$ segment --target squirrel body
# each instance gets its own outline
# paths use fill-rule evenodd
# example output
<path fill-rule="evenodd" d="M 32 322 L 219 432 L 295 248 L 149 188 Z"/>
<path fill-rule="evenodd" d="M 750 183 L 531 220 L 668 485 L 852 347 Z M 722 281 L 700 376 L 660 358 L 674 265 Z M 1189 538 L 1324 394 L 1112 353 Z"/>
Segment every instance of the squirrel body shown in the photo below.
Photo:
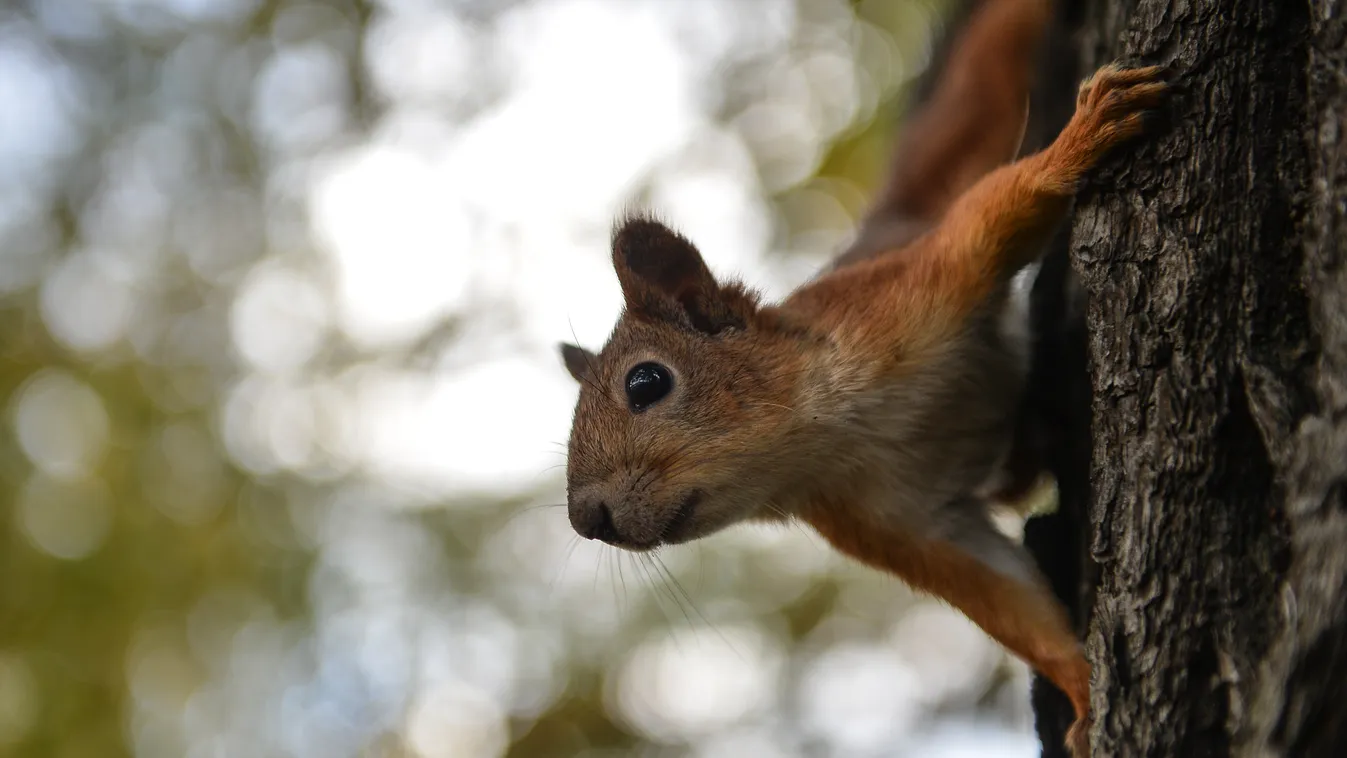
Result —
<path fill-rule="evenodd" d="M 570 520 L 578 534 L 634 551 L 685 543 L 739 522 L 800 519 L 840 551 L 950 603 L 1068 695 L 1078 715 L 1067 740 L 1077 758 L 1088 756 L 1089 666 L 1063 609 L 1023 548 L 996 530 L 986 508 L 1001 487 L 1027 368 L 1028 345 L 1013 279 L 1036 261 L 1049 237 L 1068 210 L 1078 182 L 1111 148 L 1141 133 L 1143 112 L 1159 103 L 1165 89 L 1159 69 L 1107 66 L 1082 84 L 1074 117 L 1049 148 L 1010 163 L 1020 138 L 991 134 L 992 146 L 951 154 L 957 166 L 931 172 L 934 193 L 913 193 L 900 177 L 880 201 L 914 219 L 898 236 L 821 273 L 778 304 L 765 304 L 741 283 L 717 281 L 690 240 L 650 217 L 628 217 L 614 231 L 611 251 L 626 307 L 606 345 L 598 355 L 571 344 L 561 347 L 566 366 L 581 385 L 569 444 L 567 487 Z M 1029 48 L 1046 13 L 1043 2 L 990 0 L 965 35 L 1019 33 L 1018 48 Z M 1027 72 L 1006 105 L 1022 134 Z M 957 58 L 950 63 L 951 88 L 972 87 Z M 1007 11 L 1029 16 L 1020 32 L 1006 25 Z"/>

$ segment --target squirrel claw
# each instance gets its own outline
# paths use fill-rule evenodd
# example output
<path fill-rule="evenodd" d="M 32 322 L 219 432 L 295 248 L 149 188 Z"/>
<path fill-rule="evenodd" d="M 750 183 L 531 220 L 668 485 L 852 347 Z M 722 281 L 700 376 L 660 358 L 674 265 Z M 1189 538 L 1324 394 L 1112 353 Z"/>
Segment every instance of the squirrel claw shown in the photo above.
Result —
<path fill-rule="evenodd" d="M 1078 94 L 1076 119 L 1098 136 L 1100 142 L 1112 145 L 1136 135 L 1144 125 L 1144 112 L 1161 104 L 1170 86 L 1164 80 L 1166 69 L 1160 66 L 1126 69 L 1113 63 L 1103 67 L 1081 83 Z"/>
<path fill-rule="evenodd" d="M 1170 88 L 1166 81 L 1169 71 L 1163 66 L 1128 68 L 1113 63 L 1102 67 L 1080 84 L 1075 114 L 1053 145 L 1049 159 L 1057 172 L 1057 178 L 1064 186 L 1072 187 L 1084 172 L 1093 166 L 1112 148 L 1140 134 L 1146 126 L 1147 113 L 1162 103 Z"/>

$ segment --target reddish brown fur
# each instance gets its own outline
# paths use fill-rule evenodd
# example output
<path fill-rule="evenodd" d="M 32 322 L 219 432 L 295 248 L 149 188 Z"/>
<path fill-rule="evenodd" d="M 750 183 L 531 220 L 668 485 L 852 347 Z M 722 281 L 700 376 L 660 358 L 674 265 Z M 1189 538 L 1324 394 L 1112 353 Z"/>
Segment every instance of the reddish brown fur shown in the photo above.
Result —
<path fill-rule="evenodd" d="M 862 504 L 833 501 L 819 504 L 807 511 L 804 518 L 838 550 L 870 566 L 902 578 L 912 588 L 943 599 L 1057 685 L 1069 697 L 1079 718 L 1071 738 L 1073 753 L 1088 755 L 1084 725 L 1088 723 L 1090 669 L 1061 606 L 1041 583 L 1031 584 L 1013 580 L 994 570 L 959 547 L 940 539 L 919 539 L 906 532 L 895 531 L 873 521 Z"/>
<path fill-rule="evenodd" d="M 1040 0 L 1020 0 L 1016 2 L 985 2 L 969 21 L 930 101 L 910 122 L 896 152 L 904 158 L 895 170 L 892 183 L 881 198 L 881 203 L 912 217 L 939 218 L 950 203 L 991 169 L 1014 157 L 1022 139 L 1027 113 L 1032 64 L 1047 24 L 1050 8 Z"/>
<path fill-rule="evenodd" d="M 1055 680 L 1067 681 L 1066 690 L 1079 710 L 1088 708 L 1088 667 L 1077 651 L 1078 646 L 1059 604 L 1035 587 L 1009 580 L 950 543 L 936 539 L 923 540 L 889 530 L 869 519 L 862 505 L 832 502 L 810 508 L 805 517 L 834 547 L 868 565 L 904 578 L 912 587 L 948 601 L 1009 649 L 1019 652 L 1026 661 Z"/>
<path fill-rule="evenodd" d="M 614 235 L 613 258 L 626 301 L 625 313 L 599 356 L 570 346 L 565 363 L 582 383 L 570 444 L 568 495 L 575 528 L 594 530 L 598 513 L 612 529 L 601 538 L 634 550 L 692 540 L 746 519 L 803 518 L 841 551 L 947 601 L 1064 690 L 1078 713 L 1069 740 L 1078 757 L 1088 755 L 1089 669 L 1063 611 L 1022 550 L 995 532 L 977 508 L 977 490 L 1002 460 L 1021 380 L 1014 349 L 996 329 L 1012 275 L 1038 256 L 1042 242 L 1065 213 L 1078 180 L 1108 149 L 1139 132 L 1143 110 L 1156 104 L 1163 91 L 1156 69 L 1122 70 L 1108 66 L 1083 86 L 1075 116 L 1050 148 L 984 175 L 956 197 L 936 226 L 908 244 L 834 270 L 799 289 L 779 306 L 763 306 L 739 284 L 718 284 L 691 243 L 650 219 L 629 220 Z M 624 394 L 624 376 L 647 360 L 661 364 L 675 377 L 670 391 L 654 405 L 633 410 Z M 1018 51 L 1043 19 L 1037 2 L 992 2 L 980 18 L 1005 24 Z M 969 182 L 968 169 L 1008 146 L 993 138 L 981 158 L 949 169 L 947 187 Z M 952 78 L 965 83 L 960 61 L 956 50 Z M 948 204 L 934 190 L 926 210 Z M 898 204 L 903 183 L 897 182 L 891 200 Z"/>
<path fill-rule="evenodd" d="M 1129 70 L 1106 67 L 1081 86 L 1077 114 L 1049 149 L 993 171 L 956 200 L 937 227 L 903 248 L 891 249 L 874 258 L 840 269 L 796 292 L 787 302 L 832 328 L 852 323 L 880 334 L 872 338 L 860 337 L 863 347 L 889 339 L 899 350 L 942 340 L 973 310 L 986 304 L 992 292 L 1040 254 L 1042 244 L 1066 212 L 1078 181 L 1111 147 L 1138 134 L 1142 127 L 1144 109 L 1157 105 L 1166 85 L 1156 81 L 1157 67 Z"/>
<path fill-rule="evenodd" d="M 1046 0 L 989 0 L 979 5 L 960 31 L 931 95 L 910 118 L 898 142 L 888 183 L 865 218 L 856 241 L 833 262 L 835 269 L 906 245 L 936 224 L 954 200 L 990 171 L 1012 160 L 1019 150 L 1028 114 L 1028 97 L 1035 61 L 1050 13 Z"/>
<path fill-rule="evenodd" d="M 1155 105 L 1164 90 L 1157 68 L 1130 70 L 1106 67 L 1081 86 L 1076 115 L 1049 149 L 992 172 L 959 198 L 936 229 L 905 248 L 836 272 L 795 294 L 787 304 L 800 303 L 862 360 L 877 359 L 884 364 L 883 373 L 902 373 L 903 356 L 920 355 L 960 331 L 963 323 L 1014 272 L 1034 259 L 1048 234 L 1064 215 L 1078 180 L 1112 147 L 1141 131 L 1143 109 Z M 950 602 L 991 635 L 1056 683 L 1071 700 L 1079 718 L 1072 735 L 1077 755 L 1084 755 L 1084 724 L 1089 721 L 1088 665 L 1060 607 L 1044 586 L 1021 585 L 1006 579 L 946 542 L 912 540 L 910 535 L 880 528 L 862 503 L 844 501 L 809 510 L 805 518 L 838 549 Z"/>

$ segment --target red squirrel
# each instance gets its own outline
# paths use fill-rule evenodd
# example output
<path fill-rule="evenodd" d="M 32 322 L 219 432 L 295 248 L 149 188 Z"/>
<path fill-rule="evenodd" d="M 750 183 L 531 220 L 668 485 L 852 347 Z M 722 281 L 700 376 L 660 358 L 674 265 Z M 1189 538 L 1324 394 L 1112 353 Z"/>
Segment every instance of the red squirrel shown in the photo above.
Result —
<path fill-rule="evenodd" d="M 1063 690 L 1076 710 L 1066 745 L 1077 758 L 1088 757 L 1089 667 L 1064 611 L 1024 549 L 992 526 L 986 508 L 1001 488 L 1027 365 L 1025 335 L 1010 322 L 1012 278 L 1040 256 L 1049 236 L 1068 211 L 1078 183 L 1111 149 L 1141 133 L 1146 112 L 1160 104 L 1167 89 L 1160 68 L 1103 67 L 1081 84 L 1073 118 L 1046 149 L 1012 162 L 1023 132 L 1033 51 L 1048 22 L 1046 0 L 986 0 L 961 34 L 932 97 L 913 122 L 954 119 L 954 128 L 910 129 L 898 152 L 901 164 L 849 253 L 777 304 L 766 304 L 742 283 L 717 281 L 690 240 L 648 216 L 621 220 L 612 237 L 612 258 L 626 306 L 601 352 L 562 344 L 563 362 L 581 386 L 568 447 L 567 492 L 569 519 L 579 535 L 637 552 L 684 543 L 744 521 L 804 520 L 839 551 L 949 603 Z"/>

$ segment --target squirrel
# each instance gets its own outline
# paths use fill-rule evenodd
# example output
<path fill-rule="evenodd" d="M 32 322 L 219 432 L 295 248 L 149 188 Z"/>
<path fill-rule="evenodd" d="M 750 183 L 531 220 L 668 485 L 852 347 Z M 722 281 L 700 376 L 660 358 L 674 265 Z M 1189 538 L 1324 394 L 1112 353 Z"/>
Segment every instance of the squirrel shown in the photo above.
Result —
<path fill-rule="evenodd" d="M 848 252 L 777 304 L 768 304 L 741 282 L 716 280 L 693 242 L 649 215 L 629 215 L 614 228 L 610 252 L 625 304 L 614 330 L 599 354 L 572 344 L 560 345 L 564 366 L 581 385 L 567 450 L 567 508 L 576 533 L 632 552 L 685 543 L 741 522 L 803 520 L 839 551 L 947 602 L 1057 686 L 1076 711 L 1065 745 L 1076 758 L 1089 756 L 1089 664 L 1061 606 L 1027 552 L 990 523 L 987 507 L 1004 489 L 1016 412 L 1027 372 L 1027 336 L 1016 326 L 1012 279 L 1035 261 L 1069 209 L 1079 182 L 1109 151 L 1143 133 L 1148 111 L 1160 105 L 1168 88 L 1161 67 L 1103 66 L 1080 85 L 1074 115 L 1048 148 L 1017 159 L 1028 107 L 1031 60 L 1051 14 L 1047 0 L 985 0 L 957 40 L 932 95 L 900 142 L 896 170 Z"/>

